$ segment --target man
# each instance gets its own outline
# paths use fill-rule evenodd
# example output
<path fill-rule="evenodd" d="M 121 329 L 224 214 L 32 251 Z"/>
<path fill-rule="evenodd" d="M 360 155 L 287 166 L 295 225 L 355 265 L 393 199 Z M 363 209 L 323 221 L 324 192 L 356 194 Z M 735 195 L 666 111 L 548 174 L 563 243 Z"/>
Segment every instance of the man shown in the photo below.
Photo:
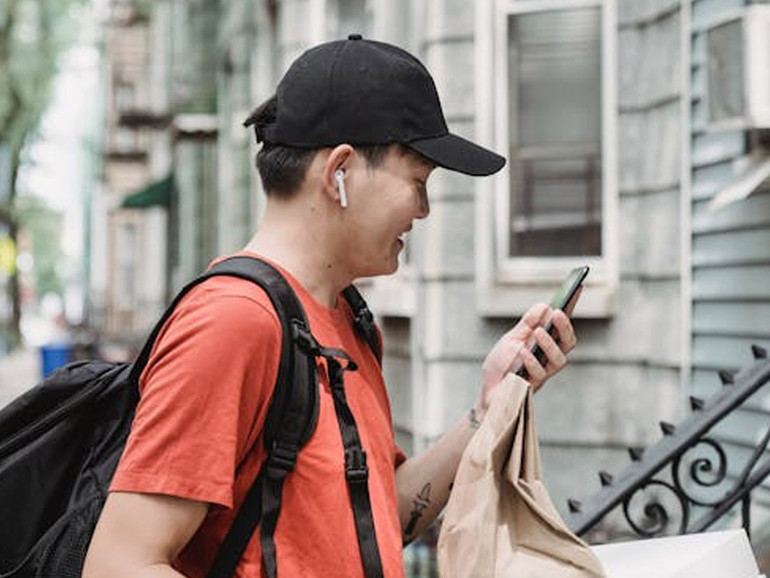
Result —
<path fill-rule="evenodd" d="M 395 447 L 385 386 L 375 357 L 351 329 L 351 313 L 339 292 L 357 278 L 395 272 L 405 233 L 430 212 L 426 184 L 435 166 L 475 175 L 489 175 L 503 167 L 504 158 L 448 132 L 433 81 L 419 61 L 401 49 L 352 35 L 346 40 L 323 44 L 302 54 L 281 80 L 275 95 L 248 118 L 263 145 L 256 160 L 268 201 L 259 229 L 242 253 L 262 256 L 281 269 L 305 308 L 313 335 L 322 345 L 343 350 L 356 361 L 357 370 L 344 373 L 344 386 L 368 459 L 371 506 L 384 576 L 403 577 L 401 546 L 424 530 L 445 505 L 461 454 L 486 410 L 495 386 L 514 365 L 523 363 L 534 388 L 563 367 L 576 338 L 567 316 L 542 304 L 531 308 L 514 328 L 500 339 L 484 361 L 480 397 L 465 417 L 425 454 L 408 459 Z M 129 440 L 91 544 L 84 577 L 204 576 L 264 458 L 260 435 L 274 383 L 280 351 L 280 325 L 267 297 L 247 281 L 218 277 L 199 286 L 182 302 L 161 334 L 141 381 L 141 400 Z M 299 454 L 296 469 L 286 480 L 275 539 L 279 576 L 364 576 L 345 480 L 342 443 L 331 397 L 327 365 L 319 359 L 320 410 L 316 432 Z M 239 564 L 237 577 L 262 576 L 260 540 L 252 539 Z M 535 341 L 547 353 L 542 367 L 526 347 Z M 559 342 L 544 332 L 542 325 L 551 313 Z"/>

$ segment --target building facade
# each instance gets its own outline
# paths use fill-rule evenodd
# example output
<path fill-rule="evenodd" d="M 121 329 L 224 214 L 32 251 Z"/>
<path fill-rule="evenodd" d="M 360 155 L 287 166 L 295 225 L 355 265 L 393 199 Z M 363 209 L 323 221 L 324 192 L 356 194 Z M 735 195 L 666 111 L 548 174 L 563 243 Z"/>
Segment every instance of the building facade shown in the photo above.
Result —
<path fill-rule="evenodd" d="M 90 206 L 89 316 L 92 324 L 107 340 L 117 340 L 131 346 L 145 333 L 148 325 L 162 312 L 166 297 L 166 258 L 165 247 L 168 227 L 167 210 L 157 195 L 164 192 L 161 187 L 150 188 L 168 174 L 171 169 L 169 133 L 165 122 L 169 108 L 165 61 L 154 57 L 154 52 L 165 40 L 165 34 L 153 12 L 145 6 L 130 2 L 116 2 L 111 8 L 105 26 L 103 55 L 105 86 L 102 176 L 101 185 Z"/>

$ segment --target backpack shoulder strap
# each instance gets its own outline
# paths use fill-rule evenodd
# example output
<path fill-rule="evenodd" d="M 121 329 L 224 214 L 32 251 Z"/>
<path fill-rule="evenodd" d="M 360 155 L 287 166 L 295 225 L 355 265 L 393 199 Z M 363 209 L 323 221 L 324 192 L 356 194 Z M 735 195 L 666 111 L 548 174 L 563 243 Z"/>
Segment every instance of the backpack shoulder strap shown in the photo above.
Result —
<path fill-rule="evenodd" d="M 341 292 L 353 311 L 354 319 L 354 328 L 359 337 L 366 341 L 381 366 L 382 363 L 382 346 L 380 336 L 377 330 L 374 318 L 365 300 L 357 288 L 353 285 L 350 285 Z"/>
<path fill-rule="evenodd" d="M 133 364 L 131 377 L 137 383 L 140 375 L 149 360 L 155 342 L 158 336 L 180 302 L 192 289 L 210 278 L 224 275 L 248 280 L 260 286 L 268 295 L 284 328 L 290 327 L 291 322 L 295 319 L 306 324 L 304 312 L 301 305 L 283 277 L 273 266 L 257 258 L 239 256 L 226 259 L 216 264 L 204 273 L 186 284 L 176 295 L 154 327 Z M 284 339 L 282 345 L 285 347 L 290 340 Z"/>
<path fill-rule="evenodd" d="M 314 430 L 318 412 L 317 393 L 316 388 L 308 388 L 307 383 L 317 383 L 316 367 L 306 316 L 302 305 L 283 275 L 272 265 L 255 257 L 239 256 L 221 261 L 209 270 L 208 276 L 225 275 L 237 277 L 254 282 L 266 292 L 279 318 L 282 329 L 281 360 L 274 390 L 264 428 L 264 440 L 266 449 L 270 450 L 279 431 L 283 429 L 284 438 L 301 447 Z M 287 415 L 291 419 L 305 418 L 298 423 L 285 421 Z"/>
<path fill-rule="evenodd" d="M 230 578 L 252 536 L 257 525 L 261 522 L 260 538 L 265 565 L 275 565 L 275 547 L 273 536 L 279 513 L 284 479 L 294 468 L 299 451 L 315 430 L 319 409 L 315 353 L 317 346 L 310 333 L 304 311 L 296 295 L 280 272 L 270 264 L 254 257 L 238 256 L 221 261 L 209 270 L 205 276 L 230 275 L 255 282 L 266 292 L 280 320 L 282 328 L 282 347 L 278 374 L 263 430 L 263 437 L 267 453 L 266 461 L 244 500 L 208 574 L 208 578 Z"/>

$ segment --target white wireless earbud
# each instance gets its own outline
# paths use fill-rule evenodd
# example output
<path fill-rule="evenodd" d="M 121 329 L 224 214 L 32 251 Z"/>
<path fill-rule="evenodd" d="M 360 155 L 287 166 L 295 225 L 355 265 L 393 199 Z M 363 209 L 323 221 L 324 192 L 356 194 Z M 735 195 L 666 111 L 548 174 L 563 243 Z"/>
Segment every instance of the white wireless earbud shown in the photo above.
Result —
<path fill-rule="evenodd" d="M 334 177 L 337 183 L 340 196 L 340 203 L 343 208 L 348 207 L 347 198 L 344 180 L 345 173 L 343 169 L 337 169 L 334 173 Z"/>

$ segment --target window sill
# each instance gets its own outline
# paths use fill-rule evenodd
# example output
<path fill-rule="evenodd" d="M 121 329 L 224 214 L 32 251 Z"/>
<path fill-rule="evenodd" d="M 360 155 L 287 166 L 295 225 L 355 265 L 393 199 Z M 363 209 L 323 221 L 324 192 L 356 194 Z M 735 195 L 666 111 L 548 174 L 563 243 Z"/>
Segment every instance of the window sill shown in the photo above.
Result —
<path fill-rule="evenodd" d="M 398 275 L 394 277 L 385 277 L 361 280 L 356 285 L 366 300 L 373 314 L 379 317 L 411 318 L 416 313 L 416 288 L 409 275 Z"/>
<path fill-rule="evenodd" d="M 504 284 L 500 283 L 481 285 L 477 288 L 476 310 L 484 317 L 517 317 L 522 315 L 534 304 L 538 302 L 548 302 L 551 296 L 560 286 L 560 282 L 544 282 L 542 283 L 512 284 Z M 586 283 L 573 314 L 572 318 L 599 319 L 611 317 L 617 312 L 617 284 L 596 284 Z"/>

